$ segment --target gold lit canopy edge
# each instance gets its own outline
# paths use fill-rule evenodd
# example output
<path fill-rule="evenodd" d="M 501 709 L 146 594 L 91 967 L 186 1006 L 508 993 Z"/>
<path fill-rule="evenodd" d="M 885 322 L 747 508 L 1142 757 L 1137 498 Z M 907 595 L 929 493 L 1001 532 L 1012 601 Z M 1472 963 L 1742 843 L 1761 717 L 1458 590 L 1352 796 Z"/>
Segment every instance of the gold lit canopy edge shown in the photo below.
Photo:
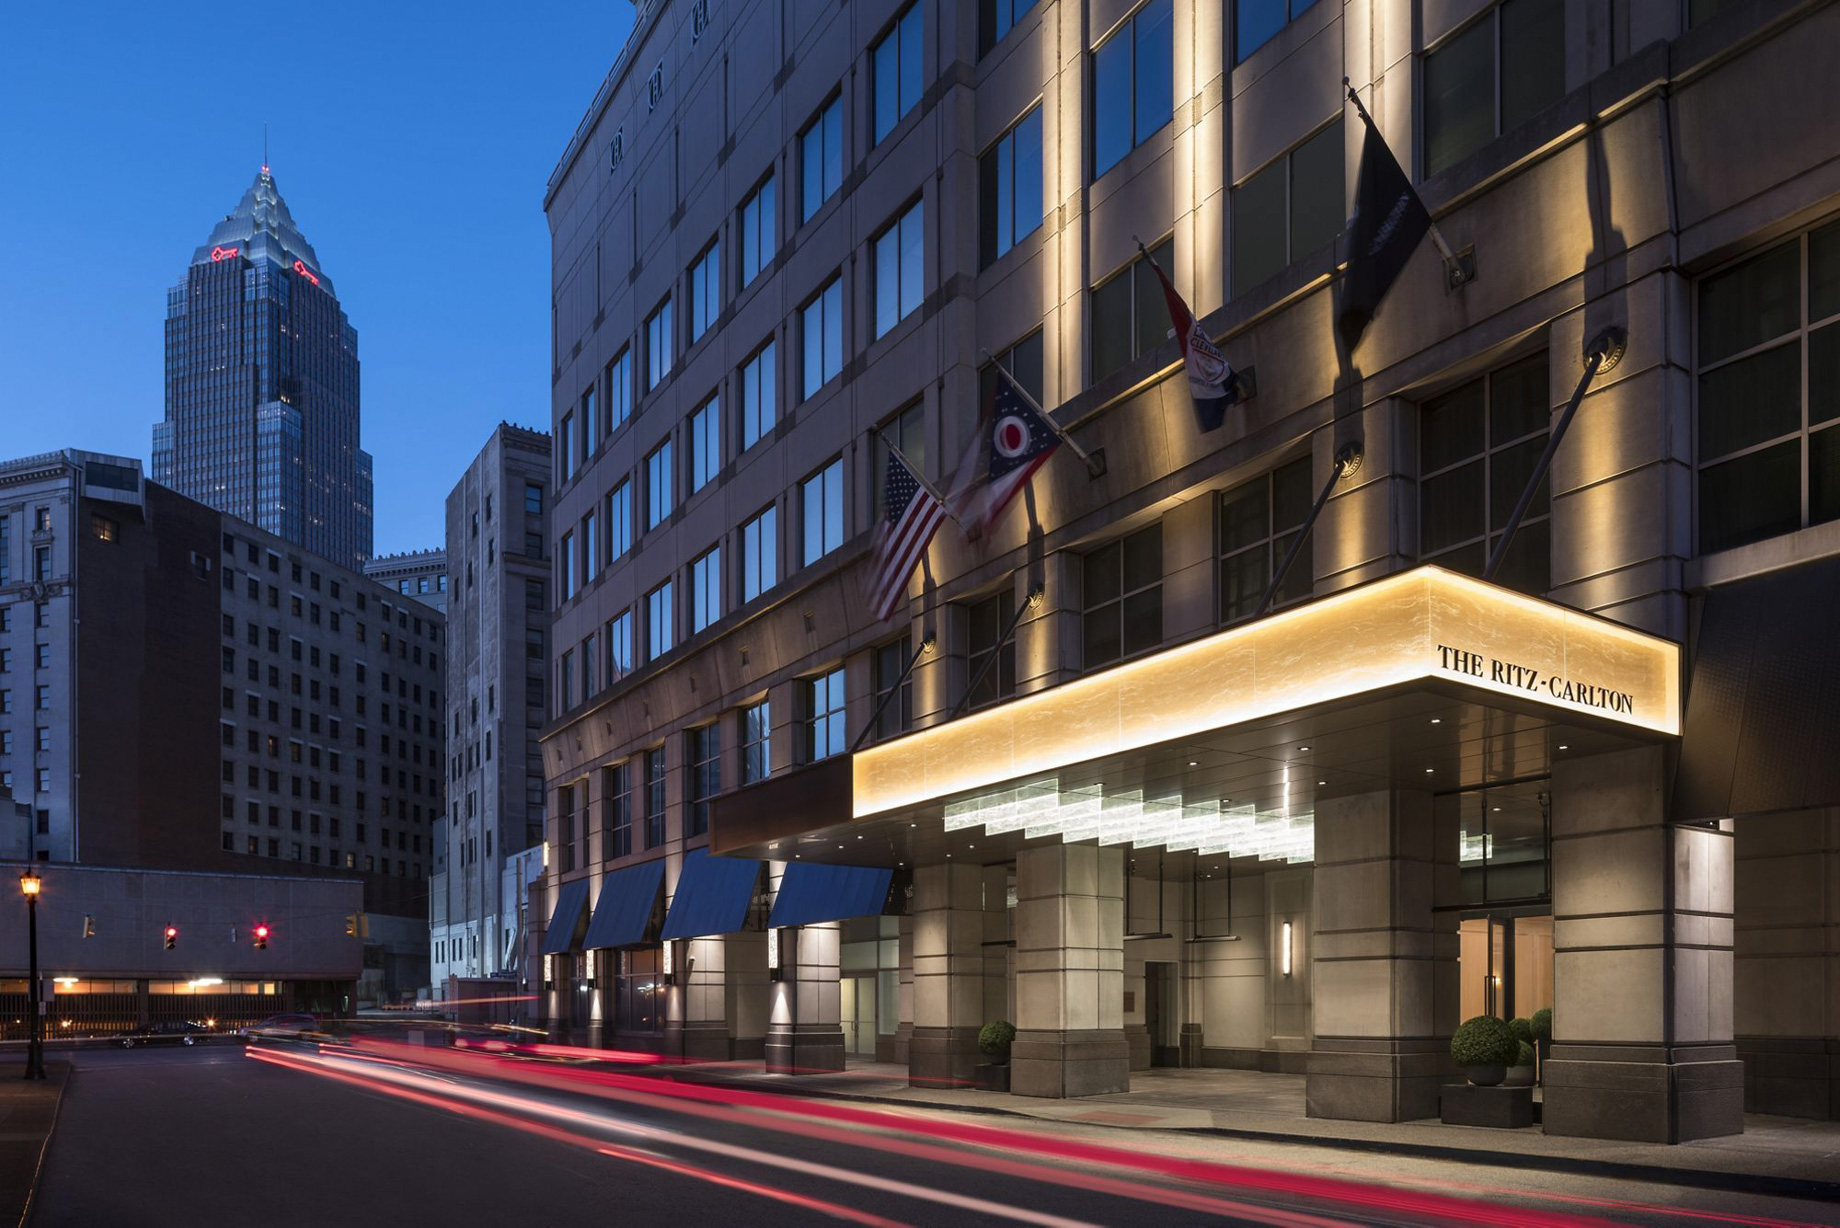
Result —
<path fill-rule="evenodd" d="M 853 757 L 853 817 L 859 818 L 1135 749 L 1420 681 L 1463 685 L 1532 704 L 1667 737 L 1680 731 L 1680 660 L 1676 643 L 1434 566 L 1422 566 L 858 752 Z"/>

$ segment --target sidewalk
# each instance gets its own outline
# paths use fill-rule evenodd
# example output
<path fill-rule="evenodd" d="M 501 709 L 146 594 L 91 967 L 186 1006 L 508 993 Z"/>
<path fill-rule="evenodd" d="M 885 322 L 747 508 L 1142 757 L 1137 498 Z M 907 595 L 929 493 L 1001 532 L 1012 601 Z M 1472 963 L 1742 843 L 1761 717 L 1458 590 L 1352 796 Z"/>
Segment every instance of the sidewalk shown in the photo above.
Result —
<path fill-rule="evenodd" d="M 892 1105 L 1004 1115 L 1126 1130 L 1173 1130 L 1530 1169 L 1539 1169 L 1761 1193 L 1840 1199 L 1840 1122 L 1746 1114 L 1744 1134 L 1674 1146 L 1546 1136 L 1539 1127 L 1509 1131 L 1446 1125 L 1434 1119 L 1395 1124 L 1342 1121 L 1306 1117 L 1303 1076 L 1216 1069 L 1134 1071 L 1129 1092 L 1066 1100 L 1046 1100 L 971 1089 L 909 1087 L 905 1065 L 854 1062 L 843 1072 L 797 1076 L 767 1075 L 757 1063 L 709 1063 L 659 1069 L 663 1075 L 761 1090 Z"/>
<path fill-rule="evenodd" d="M 37 1182 L 43 1158 L 57 1115 L 70 1069 L 69 1062 L 47 1061 L 45 1081 L 24 1081 L 22 1062 L 0 1060 L 0 1228 L 10 1228 L 23 1223 Z"/>

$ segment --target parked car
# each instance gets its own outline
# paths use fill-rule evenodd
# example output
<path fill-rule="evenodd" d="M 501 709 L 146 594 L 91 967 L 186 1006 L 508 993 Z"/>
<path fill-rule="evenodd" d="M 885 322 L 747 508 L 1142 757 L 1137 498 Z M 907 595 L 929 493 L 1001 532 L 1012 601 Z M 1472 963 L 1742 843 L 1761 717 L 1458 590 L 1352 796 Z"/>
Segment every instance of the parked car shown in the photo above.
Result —
<path fill-rule="evenodd" d="M 212 1034 L 210 1029 L 205 1024 L 194 1021 L 163 1021 L 118 1037 L 118 1043 L 124 1048 L 131 1048 L 138 1044 L 144 1045 L 173 1043 L 191 1046 Z"/>
<path fill-rule="evenodd" d="M 237 1035 L 246 1041 L 259 1043 L 264 1040 L 289 1040 L 317 1038 L 323 1029 L 320 1020 L 310 1013 L 281 1013 L 266 1018 L 256 1023 L 237 1030 Z"/>

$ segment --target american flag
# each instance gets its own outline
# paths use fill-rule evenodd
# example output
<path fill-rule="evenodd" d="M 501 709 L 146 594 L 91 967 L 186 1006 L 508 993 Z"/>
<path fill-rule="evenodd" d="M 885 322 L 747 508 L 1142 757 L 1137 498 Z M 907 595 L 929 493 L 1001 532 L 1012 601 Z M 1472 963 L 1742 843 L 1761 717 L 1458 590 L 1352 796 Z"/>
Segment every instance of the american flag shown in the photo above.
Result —
<path fill-rule="evenodd" d="M 884 514 L 874 541 L 869 589 L 870 604 L 879 620 L 893 618 L 906 599 L 909 580 L 946 514 L 945 506 L 926 488 L 897 449 L 889 446 L 884 485 Z"/>

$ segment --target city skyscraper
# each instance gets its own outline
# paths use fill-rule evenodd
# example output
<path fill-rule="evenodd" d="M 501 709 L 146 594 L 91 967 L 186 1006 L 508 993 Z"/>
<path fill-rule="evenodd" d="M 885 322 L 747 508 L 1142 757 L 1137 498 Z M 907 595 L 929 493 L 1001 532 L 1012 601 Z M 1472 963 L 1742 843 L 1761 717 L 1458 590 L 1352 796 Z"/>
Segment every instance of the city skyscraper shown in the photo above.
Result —
<path fill-rule="evenodd" d="M 359 366 L 356 335 L 317 256 L 295 223 L 266 165 L 239 202 L 195 251 L 184 278 L 168 294 L 165 334 L 165 420 L 153 428 L 153 473 L 155 480 L 214 508 L 244 519 L 324 557 L 348 566 L 360 566 L 372 552 L 372 459 L 360 446 Z"/>

